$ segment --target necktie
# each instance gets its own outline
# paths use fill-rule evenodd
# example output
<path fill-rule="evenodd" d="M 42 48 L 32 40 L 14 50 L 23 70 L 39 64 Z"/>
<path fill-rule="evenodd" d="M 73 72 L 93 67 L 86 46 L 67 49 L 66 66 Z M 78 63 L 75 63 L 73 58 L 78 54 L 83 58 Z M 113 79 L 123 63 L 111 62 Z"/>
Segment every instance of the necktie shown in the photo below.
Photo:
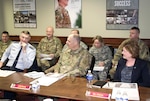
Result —
<path fill-rule="evenodd" d="M 21 49 L 20 49 L 16 58 L 12 66 L 14 68 L 15 68 L 18 61 L 18 59 L 22 50 L 22 46 Z"/>

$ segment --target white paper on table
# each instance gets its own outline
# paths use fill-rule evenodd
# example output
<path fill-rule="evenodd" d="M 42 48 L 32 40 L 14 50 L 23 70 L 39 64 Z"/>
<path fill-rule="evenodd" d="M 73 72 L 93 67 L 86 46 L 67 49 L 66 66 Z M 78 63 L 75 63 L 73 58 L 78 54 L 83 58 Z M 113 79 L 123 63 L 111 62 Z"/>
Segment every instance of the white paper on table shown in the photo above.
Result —
<path fill-rule="evenodd" d="M 0 77 L 6 77 L 16 72 L 16 71 L 3 70 L 0 70 Z"/>
<path fill-rule="evenodd" d="M 33 84 L 37 82 L 41 85 L 44 86 L 48 86 L 57 81 L 59 79 L 55 78 L 50 78 L 46 76 L 39 78 L 29 83 L 32 84 Z"/>
<path fill-rule="evenodd" d="M 44 86 L 48 86 L 52 84 L 62 78 L 66 76 L 66 74 L 54 73 L 50 73 L 46 75 L 34 80 L 31 82 L 29 83 L 32 84 L 38 82 L 39 82 L 40 85 Z"/>
<path fill-rule="evenodd" d="M 103 71 L 104 70 L 104 66 L 94 66 L 93 71 Z"/>
<path fill-rule="evenodd" d="M 111 98 L 114 99 L 116 98 L 116 95 L 119 90 L 123 96 L 123 92 L 126 92 L 128 97 L 128 100 L 134 100 L 139 101 L 140 97 L 139 99 L 139 93 L 137 83 L 116 83 L 115 86 L 112 91 L 112 95 Z"/>
<path fill-rule="evenodd" d="M 137 84 L 135 83 L 131 83 L 117 82 L 108 82 L 102 87 L 108 89 L 113 89 L 114 87 L 125 88 L 137 88 Z"/>
<path fill-rule="evenodd" d="M 114 88 L 116 83 L 120 83 L 118 82 L 108 82 L 101 88 L 112 89 Z"/>
<path fill-rule="evenodd" d="M 28 76 L 27 77 L 35 79 L 40 77 L 45 76 L 44 72 L 41 72 L 34 71 L 26 73 L 25 72 L 24 76 Z"/>
<path fill-rule="evenodd" d="M 56 78 L 60 79 L 65 76 L 66 76 L 66 74 L 56 73 L 49 73 L 45 75 L 51 78 Z"/>

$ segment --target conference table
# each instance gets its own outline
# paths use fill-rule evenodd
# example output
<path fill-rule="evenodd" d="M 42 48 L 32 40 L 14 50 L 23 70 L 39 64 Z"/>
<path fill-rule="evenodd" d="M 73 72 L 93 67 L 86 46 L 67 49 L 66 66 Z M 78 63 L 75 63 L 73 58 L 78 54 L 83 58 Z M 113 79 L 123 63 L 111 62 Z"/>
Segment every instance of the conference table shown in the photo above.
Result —
<path fill-rule="evenodd" d="M 17 73 L 17 72 L 7 77 L 0 77 L 0 90 L 16 92 L 20 93 L 31 94 L 38 96 L 42 96 L 53 97 L 63 98 L 75 100 L 88 101 L 108 101 L 108 99 L 99 98 L 86 96 L 85 93 L 87 89 L 86 84 L 86 79 L 82 77 L 76 77 L 73 81 L 72 78 L 65 77 L 57 81 L 49 86 L 40 86 L 40 89 L 36 91 L 32 90 L 26 90 L 10 88 L 10 86 L 13 82 L 14 83 L 18 81 L 22 81 L 21 82 L 20 84 L 24 84 L 29 85 L 30 82 L 34 80 L 34 79 L 29 78 L 25 76 L 24 77 L 24 73 Z M 139 89 L 140 101 L 150 101 L 150 88 L 144 87 L 139 87 Z M 112 90 L 111 89 L 97 88 L 92 88 L 89 90 L 96 92 L 108 93 L 111 94 L 112 92 Z M 111 101 L 113 101 L 112 99 Z"/>

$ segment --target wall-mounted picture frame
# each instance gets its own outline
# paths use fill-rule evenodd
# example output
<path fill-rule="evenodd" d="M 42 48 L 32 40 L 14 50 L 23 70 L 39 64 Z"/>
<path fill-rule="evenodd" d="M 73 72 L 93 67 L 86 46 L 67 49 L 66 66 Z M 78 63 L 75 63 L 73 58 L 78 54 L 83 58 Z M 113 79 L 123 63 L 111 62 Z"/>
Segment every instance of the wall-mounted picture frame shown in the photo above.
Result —
<path fill-rule="evenodd" d="M 134 26 L 138 27 L 138 23 L 139 7 L 139 0 L 106 0 L 106 29 L 111 30 L 127 30 Z"/>
<path fill-rule="evenodd" d="M 13 0 L 13 7 L 14 23 L 14 27 L 17 28 L 37 28 L 36 12 L 36 1 L 34 0 Z"/>
<path fill-rule="evenodd" d="M 81 0 L 55 0 L 55 22 L 56 28 L 82 28 L 82 11 L 81 4 Z"/>

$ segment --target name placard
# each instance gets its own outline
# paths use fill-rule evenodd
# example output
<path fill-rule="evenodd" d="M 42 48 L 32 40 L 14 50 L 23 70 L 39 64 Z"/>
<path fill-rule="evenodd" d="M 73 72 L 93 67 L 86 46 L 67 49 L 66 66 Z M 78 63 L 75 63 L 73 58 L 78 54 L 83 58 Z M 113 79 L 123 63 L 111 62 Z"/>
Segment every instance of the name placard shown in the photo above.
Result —
<path fill-rule="evenodd" d="M 86 94 L 84 95 L 88 96 L 101 98 L 107 99 L 111 99 L 110 98 L 111 95 L 107 93 L 98 92 L 92 91 L 86 91 Z"/>
<path fill-rule="evenodd" d="M 10 87 L 10 88 L 21 89 L 26 90 L 30 90 L 31 86 L 31 85 L 20 84 L 16 84 L 12 83 Z"/>

